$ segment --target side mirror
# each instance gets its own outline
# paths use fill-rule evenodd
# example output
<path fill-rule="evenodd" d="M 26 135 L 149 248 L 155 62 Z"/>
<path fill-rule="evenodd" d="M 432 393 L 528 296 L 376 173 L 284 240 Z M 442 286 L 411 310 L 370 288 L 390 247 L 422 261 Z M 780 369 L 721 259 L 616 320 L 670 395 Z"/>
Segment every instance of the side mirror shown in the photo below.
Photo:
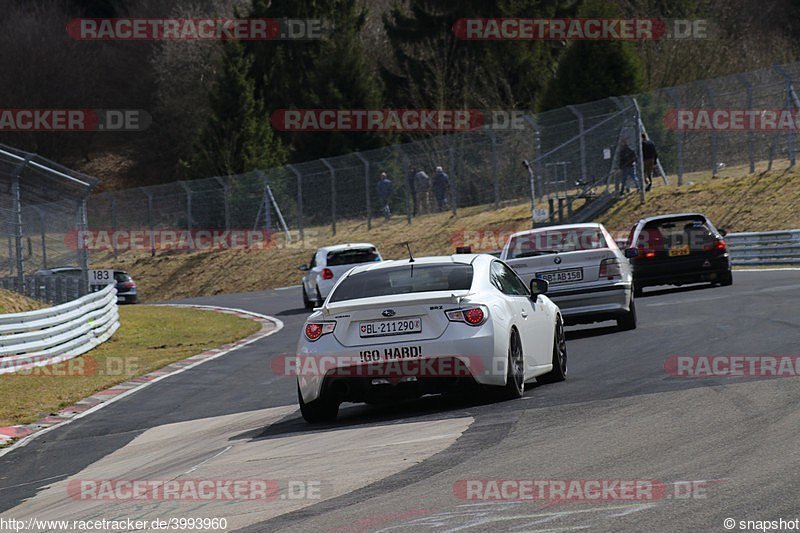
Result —
<path fill-rule="evenodd" d="M 636 248 L 628 248 L 624 250 L 624 254 L 626 258 L 630 259 L 638 256 L 638 249 Z"/>
<path fill-rule="evenodd" d="M 532 298 L 536 300 L 539 296 L 547 293 L 549 289 L 549 282 L 546 280 L 538 278 L 533 278 L 530 283 L 530 290 Z"/>
<path fill-rule="evenodd" d="M 723 229 L 719 229 L 719 232 L 722 237 L 728 236 L 727 235 L 727 230 Z"/>
<path fill-rule="evenodd" d="M 310 270 L 309 266 L 305 264 L 303 265 L 301 265 L 297 268 L 301 271 L 305 272 Z"/>

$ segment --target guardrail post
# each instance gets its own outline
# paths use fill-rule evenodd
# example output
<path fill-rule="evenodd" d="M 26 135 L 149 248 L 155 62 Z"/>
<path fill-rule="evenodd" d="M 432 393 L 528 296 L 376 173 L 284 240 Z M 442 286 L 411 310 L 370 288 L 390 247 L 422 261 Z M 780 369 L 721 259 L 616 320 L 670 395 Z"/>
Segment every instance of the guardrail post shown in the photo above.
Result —
<path fill-rule="evenodd" d="M 793 88 L 791 75 L 780 65 L 774 65 L 773 69 L 777 71 L 780 75 L 784 77 L 786 86 L 785 89 L 786 94 L 785 99 L 785 110 L 791 113 L 793 102 L 792 96 L 793 92 Z M 793 126 L 792 128 L 788 128 L 787 135 L 787 148 L 790 164 L 790 168 L 796 165 L 795 140 L 795 134 Z"/>
<path fill-rule="evenodd" d="M 303 242 L 304 240 L 303 211 L 303 202 L 302 189 L 303 181 L 301 172 L 293 165 L 290 164 L 285 166 L 296 176 L 297 198 L 297 214 L 299 238 Z"/>
<path fill-rule="evenodd" d="M 370 190 L 371 192 L 370 179 L 370 162 L 358 152 L 354 153 L 361 161 L 364 165 L 364 179 L 366 200 L 367 222 L 367 229 L 371 230 L 372 211 L 371 208 L 371 197 Z"/>
<path fill-rule="evenodd" d="M 745 87 L 746 93 L 746 106 L 748 111 L 752 111 L 753 105 L 753 87 L 751 83 L 744 74 L 737 74 L 736 77 L 739 82 Z M 751 174 L 755 173 L 754 132 L 749 128 L 747 133 L 748 143 L 749 170 Z"/>
<path fill-rule="evenodd" d="M 330 189 L 331 202 L 332 232 L 333 235 L 336 235 L 336 199 L 335 176 L 336 175 L 334 167 L 324 158 L 319 159 L 328 169 L 330 173 L 331 182 Z"/>

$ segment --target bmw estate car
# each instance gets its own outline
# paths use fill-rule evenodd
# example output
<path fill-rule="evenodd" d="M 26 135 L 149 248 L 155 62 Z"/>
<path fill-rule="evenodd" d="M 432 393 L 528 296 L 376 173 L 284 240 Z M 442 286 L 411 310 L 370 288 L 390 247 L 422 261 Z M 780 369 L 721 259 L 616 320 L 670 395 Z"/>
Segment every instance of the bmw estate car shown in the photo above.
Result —
<path fill-rule="evenodd" d="M 633 297 L 632 274 L 626 255 L 633 252 L 623 253 L 604 226 L 597 223 L 588 223 L 545 227 L 519 232 L 510 236 L 500 256 L 527 282 L 537 278 L 546 279 L 550 284 L 549 296 L 560 308 L 567 324 L 588 323 L 616 319 L 619 328 L 623 330 L 636 329 L 636 312 Z"/>
<path fill-rule="evenodd" d="M 342 402 L 374 402 L 389 398 L 406 398 L 446 392 L 466 386 L 481 386 L 505 398 L 517 398 L 523 395 L 526 381 L 553 382 L 563 380 L 567 374 L 566 349 L 562 318 L 558 308 L 546 295 L 547 281 L 534 279 L 529 288 L 505 263 L 487 254 L 465 254 L 381 262 L 357 266 L 342 276 L 322 306 L 309 316 L 303 328 L 297 348 L 298 398 L 302 415 L 309 423 L 335 419 Z M 319 362 L 312 371 L 305 372 L 309 361 Z"/>

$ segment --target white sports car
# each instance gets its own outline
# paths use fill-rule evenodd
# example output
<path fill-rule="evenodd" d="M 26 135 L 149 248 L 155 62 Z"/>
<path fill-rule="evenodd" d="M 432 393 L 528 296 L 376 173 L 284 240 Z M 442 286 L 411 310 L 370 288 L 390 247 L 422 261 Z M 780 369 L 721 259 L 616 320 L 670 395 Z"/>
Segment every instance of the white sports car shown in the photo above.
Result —
<path fill-rule="evenodd" d="M 304 308 L 311 310 L 316 305 L 321 305 L 334 285 L 344 273 L 357 264 L 377 262 L 383 260 L 376 247 L 370 243 L 349 243 L 319 248 L 314 254 L 309 264 L 300 266 L 299 269 L 305 273 L 302 280 L 303 298 Z"/>
<path fill-rule="evenodd" d="M 505 263 L 490 255 L 464 254 L 380 262 L 357 266 L 342 276 L 322 306 L 307 318 L 298 344 L 296 361 L 299 404 L 303 416 L 309 423 L 336 419 L 341 402 L 374 402 L 446 392 L 469 385 L 482 385 L 506 398 L 522 397 L 526 381 L 553 382 L 566 379 L 567 357 L 562 317 L 558 307 L 544 295 L 548 282 L 534 278 L 529 289 Z"/>

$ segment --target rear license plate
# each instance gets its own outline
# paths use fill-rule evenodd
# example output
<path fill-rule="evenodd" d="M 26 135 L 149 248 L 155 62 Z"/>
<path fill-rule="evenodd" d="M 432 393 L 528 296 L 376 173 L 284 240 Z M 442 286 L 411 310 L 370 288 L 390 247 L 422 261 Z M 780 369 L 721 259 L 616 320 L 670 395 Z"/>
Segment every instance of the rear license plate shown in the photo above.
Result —
<path fill-rule="evenodd" d="M 673 257 L 674 256 L 684 256 L 690 254 L 690 249 L 689 245 L 678 246 L 672 247 L 669 251 L 669 256 Z"/>
<path fill-rule="evenodd" d="M 386 336 L 408 334 L 421 332 L 421 318 L 409 318 L 403 319 L 380 321 L 361 322 L 359 326 L 360 332 L 360 337 L 365 337 Z"/>
<path fill-rule="evenodd" d="M 125 301 L 125 297 L 123 296 L 117 296 L 117 302 L 123 302 Z"/>
<path fill-rule="evenodd" d="M 583 278 L 583 269 L 570 269 L 572 270 L 567 270 L 551 272 L 545 272 L 537 274 L 538 277 L 547 281 L 551 284 L 563 283 L 581 281 Z"/>

